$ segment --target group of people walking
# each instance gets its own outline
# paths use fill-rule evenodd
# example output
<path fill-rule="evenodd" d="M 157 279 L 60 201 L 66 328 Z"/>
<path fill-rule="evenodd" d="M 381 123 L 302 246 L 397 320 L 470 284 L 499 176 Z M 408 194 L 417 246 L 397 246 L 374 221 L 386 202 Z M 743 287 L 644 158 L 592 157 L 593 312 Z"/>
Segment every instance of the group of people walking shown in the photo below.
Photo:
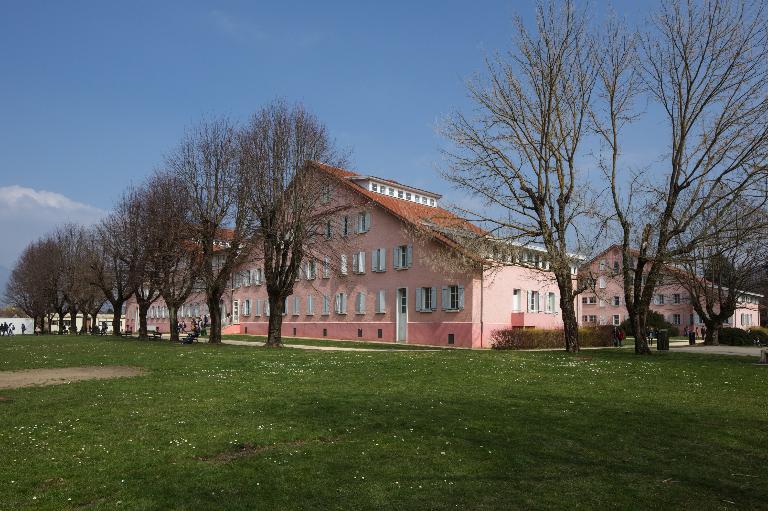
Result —
<path fill-rule="evenodd" d="M 15 334 L 16 327 L 14 323 L 3 322 L 0 326 L 0 336 L 11 336 Z M 23 336 L 26 332 L 26 325 L 22 323 L 21 326 L 21 332 Z"/>
<path fill-rule="evenodd" d="M 199 335 L 202 330 L 203 329 L 207 328 L 209 322 L 207 314 L 201 318 L 191 318 L 191 332 L 195 333 Z M 187 333 L 187 329 L 188 327 L 186 321 L 179 321 L 176 326 L 177 332 L 180 333 Z"/>

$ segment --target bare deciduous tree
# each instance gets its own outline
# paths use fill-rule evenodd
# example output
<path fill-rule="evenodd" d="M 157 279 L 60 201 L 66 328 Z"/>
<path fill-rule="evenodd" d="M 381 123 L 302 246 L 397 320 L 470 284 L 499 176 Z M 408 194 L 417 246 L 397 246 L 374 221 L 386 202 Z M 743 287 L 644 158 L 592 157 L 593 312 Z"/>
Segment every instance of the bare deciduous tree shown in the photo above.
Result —
<path fill-rule="evenodd" d="M 716 232 L 745 194 L 765 195 L 765 157 L 768 140 L 768 19 L 762 2 L 733 2 L 721 0 L 706 0 L 700 3 L 680 1 L 665 2 L 653 18 L 653 28 L 639 40 L 642 51 L 638 53 L 621 38 L 615 38 L 608 54 L 610 58 L 601 75 L 607 99 L 601 129 L 611 153 L 612 163 L 606 166 L 610 177 L 616 221 L 620 227 L 623 256 L 623 276 L 627 309 L 635 334 L 635 352 L 642 354 L 650 353 L 646 335 L 646 320 L 655 288 L 661 283 L 665 266 L 679 256 L 694 251 Z M 639 75 L 645 92 L 653 104 L 660 106 L 668 126 L 669 144 L 664 158 L 666 170 L 656 175 L 620 176 L 621 127 L 632 117 L 631 98 L 638 92 L 630 60 L 640 61 Z M 706 211 L 717 211 L 716 215 L 707 216 L 710 226 L 697 228 L 692 236 L 689 231 L 695 223 L 705 217 Z"/>
<path fill-rule="evenodd" d="M 316 117 L 299 105 L 291 107 L 280 101 L 276 101 L 255 114 L 240 135 L 241 165 L 249 183 L 249 206 L 254 214 L 254 237 L 264 261 L 265 280 L 270 309 L 267 346 L 281 345 L 281 328 L 285 300 L 292 292 L 303 262 L 308 259 L 320 259 L 319 253 L 331 246 L 330 240 L 323 239 L 325 223 L 338 209 L 324 203 L 324 189 L 331 185 L 320 178 L 322 174 L 312 171 L 310 161 L 320 161 L 332 164 L 339 164 L 338 154 L 325 128 Z"/>
<path fill-rule="evenodd" d="M 187 190 L 178 177 L 166 172 L 159 172 L 150 178 L 147 185 L 148 189 L 147 204 L 149 220 L 149 229 L 154 233 L 151 237 L 151 250 L 153 262 L 153 273 L 160 293 L 168 309 L 171 328 L 170 333 L 171 341 L 178 342 L 179 336 L 177 325 L 178 311 L 192 292 L 197 281 L 197 268 L 200 261 L 198 247 L 191 237 L 189 215 L 191 203 Z"/>
<path fill-rule="evenodd" d="M 11 273 L 5 292 L 6 299 L 8 303 L 20 309 L 34 320 L 35 327 L 39 327 L 41 331 L 45 331 L 45 318 L 51 307 L 51 291 L 49 287 L 50 282 L 49 273 L 53 268 L 50 263 L 51 251 L 51 245 L 50 240 L 42 239 L 28 245 L 19 257 Z"/>
<path fill-rule="evenodd" d="M 252 234 L 251 227 L 252 213 L 249 209 L 247 183 L 242 174 L 238 149 L 237 130 L 229 120 L 223 118 L 202 122 L 188 131 L 179 145 L 167 158 L 166 167 L 182 184 L 191 204 L 189 232 L 199 251 L 199 278 L 205 290 L 210 320 L 209 343 L 220 343 L 222 323 L 221 312 L 221 300 L 233 272 L 247 257 L 248 236 Z"/>
<path fill-rule="evenodd" d="M 590 214 L 592 206 L 584 176 L 580 169 L 583 140 L 587 134 L 595 77 L 593 43 L 584 13 L 578 12 L 570 0 L 559 9 L 553 2 L 538 7 L 536 33 L 531 33 L 518 18 L 516 47 L 506 58 L 498 57 L 487 62 L 488 84 L 478 81 L 469 85 L 469 93 L 478 110 L 477 119 L 457 113 L 445 124 L 444 133 L 457 149 L 448 153 L 450 167 L 444 174 L 449 181 L 483 201 L 487 212 L 463 210 L 459 213 L 488 227 L 489 239 L 506 241 L 509 246 L 532 243 L 541 244 L 548 253 L 550 267 L 559 289 L 566 350 L 579 351 L 578 327 L 574 301 L 582 289 L 574 283 L 572 268 L 577 262 L 573 257 L 580 236 L 579 223 Z"/>
<path fill-rule="evenodd" d="M 701 239 L 691 249 L 676 256 L 668 277 L 678 283 L 687 291 L 694 309 L 701 320 L 706 326 L 705 345 L 719 345 L 719 335 L 724 323 L 732 317 L 739 306 L 743 304 L 746 291 L 753 285 L 756 276 L 762 274 L 766 262 L 763 249 L 768 241 L 766 215 L 763 201 L 755 205 L 740 200 L 740 207 L 733 209 L 730 215 L 721 216 L 715 211 L 709 210 L 693 223 L 689 231 L 681 236 L 681 242 L 687 245 L 687 240 L 692 237 Z M 719 216 L 716 224 L 711 220 L 711 216 Z M 706 229 L 710 232 L 698 233 L 698 228 Z M 718 225 L 718 230 L 711 231 L 713 225 Z"/>
<path fill-rule="evenodd" d="M 132 286 L 134 278 L 129 262 L 130 258 L 124 251 L 126 244 L 123 238 L 126 234 L 122 231 L 123 219 L 118 217 L 118 212 L 113 212 L 105 218 L 94 231 L 96 256 L 92 265 L 94 283 L 101 291 L 111 306 L 113 311 L 112 326 L 113 335 L 121 335 L 121 318 L 124 303 L 128 300 L 133 292 Z"/>

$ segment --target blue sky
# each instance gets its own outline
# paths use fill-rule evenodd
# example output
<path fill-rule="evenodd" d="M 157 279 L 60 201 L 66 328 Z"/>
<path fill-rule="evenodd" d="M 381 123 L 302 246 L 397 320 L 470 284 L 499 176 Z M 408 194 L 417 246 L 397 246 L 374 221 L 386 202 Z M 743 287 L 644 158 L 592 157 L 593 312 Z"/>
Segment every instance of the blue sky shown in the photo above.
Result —
<path fill-rule="evenodd" d="M 514 14 L 533 19 L 533 1 L 334 2 L 32 2 L 0 1 L 0 229 L 6 242 L 0 249 L 0 266 L 10 267 L 24 245 L 62 220 L 88 221 L 108 210 L 127 183 L 139 181 L 155 167 L 179 139 L 185 127 L 207 115 L 225 114 L 239 120 L 277 96 L 304 103 L 326 123 L 339 144 L 352 150 L 353 168 L 444 193 L 450 200 L 455 194 L 438 177 L 440 139 L 434 129 L 440 118 L 456 109 L 468 109 L 464 81 L 482 69 L 484 54 L 510 47 Z M 633 20 L 645 14 L 654 3 L 647 1 L 614 1 L 616 12 Z M 600 15 L 607 4 L 595 1 L 591 10 Z"/>

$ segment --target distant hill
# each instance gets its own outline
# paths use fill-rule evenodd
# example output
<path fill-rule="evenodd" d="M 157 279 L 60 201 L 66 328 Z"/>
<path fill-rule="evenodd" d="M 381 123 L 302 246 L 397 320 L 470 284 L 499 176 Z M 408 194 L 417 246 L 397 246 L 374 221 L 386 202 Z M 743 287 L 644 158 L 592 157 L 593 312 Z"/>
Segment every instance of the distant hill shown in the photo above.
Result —
<path fill-rule="evenodd" d="M 6 285 L 9 279 L 11 274 L 11 270 L 3 266 L 0 266 L 0 306 L 5 305 L 5 293 Z"/>

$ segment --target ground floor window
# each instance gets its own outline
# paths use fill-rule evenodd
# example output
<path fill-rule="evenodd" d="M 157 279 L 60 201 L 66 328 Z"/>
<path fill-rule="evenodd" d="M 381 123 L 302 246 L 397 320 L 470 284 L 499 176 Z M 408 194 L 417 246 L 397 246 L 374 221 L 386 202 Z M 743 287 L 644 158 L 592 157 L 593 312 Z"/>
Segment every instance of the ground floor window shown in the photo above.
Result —
<path fill-rule="evenodd" d="M 673 314 L 673 324 L 678 325 L 682 324 L 681 323 L 681 315 L 679 314 Z"/>
<path fill-rule="evenodd" d="M 443 310 L 452 311 L 456 311 L 463 310 L 464 304 L 464 290 L 463 286 L 455 285 L 447 286 L 442 288 L 442 301 Z M 517 295 L 518 305 L 516 309 L 514 304 L 515 296 L 513 294 L 513 310 L 519 310 L 519 290 L 513 290 L 518 293 Z"/>
<path fill-rule="evenodd" d="M 617 326 L 620 325 L 621 321 L 620 320 L 620 315 L 613 315 L 613 325 Z"/>

